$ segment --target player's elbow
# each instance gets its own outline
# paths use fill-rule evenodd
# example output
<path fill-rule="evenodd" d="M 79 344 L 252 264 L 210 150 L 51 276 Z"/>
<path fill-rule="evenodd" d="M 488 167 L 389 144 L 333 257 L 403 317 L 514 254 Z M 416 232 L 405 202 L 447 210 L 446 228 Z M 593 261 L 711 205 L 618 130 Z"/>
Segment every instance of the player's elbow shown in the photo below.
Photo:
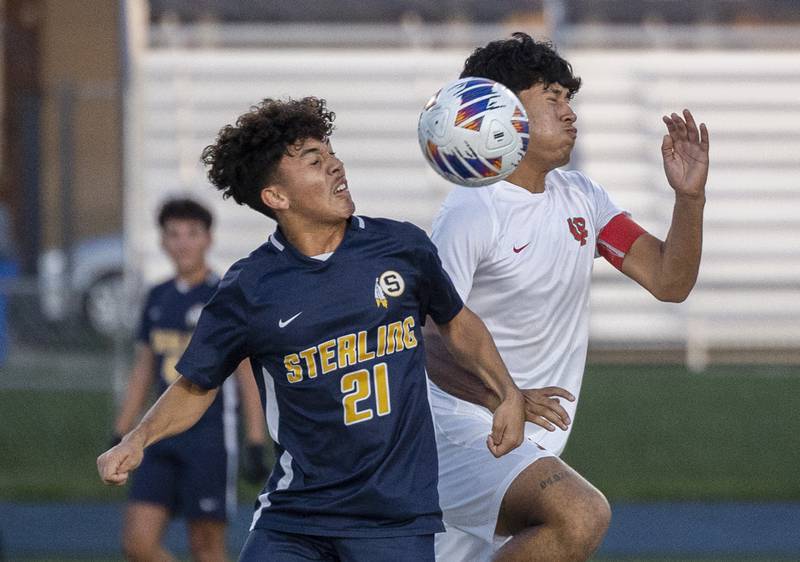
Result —
<path fill-rule="evenodd" d="M 676 303 L 682 303 L 687 299 L 694 285 L 694 281 L 690 284 L 686 283 L 674 283 L 672 284 L 659 286 L 656 290 L 653 291 L 653 295 L 661 302 Z"/>
<path fill-rule="evenodd" d="M 674 294 L 676 295 L 666 295 L 657 297 L 659 301 L 663 302 L 672 303 L 681 303 L 685 301 L 689 294 L 683 295 Z"/>

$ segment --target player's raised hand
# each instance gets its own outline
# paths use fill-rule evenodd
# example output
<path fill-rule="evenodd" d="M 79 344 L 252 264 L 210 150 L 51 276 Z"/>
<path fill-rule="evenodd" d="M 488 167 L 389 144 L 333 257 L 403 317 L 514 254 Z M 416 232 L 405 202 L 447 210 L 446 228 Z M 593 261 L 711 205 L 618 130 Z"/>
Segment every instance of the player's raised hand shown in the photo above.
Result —
<path fill-rule="evenodd" d="M 670 186 L 679 194 L 695 197 L 703 196 L 709 168 L 709 134 L 706 126 L 703 122 L 698 127 L 689 109 L 683 109 L 683 118 L 676 113 L 661 117 L 667 128 L 668 134 L 664 135 L 661 148 L 665 173 Z"/>
<path fill-rule="evenodd" d="M 494 411 L 492 431 L 487 440 L 487 446 L 494 457 L 499 457 L 511 451 L 522 443 L 524 436 L 525 410 L 525 401 L 520 391 L 511 391 Z"/>
<path fill-rule="evenodd" d="M 571 421 L 569 415 L 556 397 L 560 397 L 572 402 L 576 399 L 569 391 L 559 387 L 546 387 L 539 389 L 525 389 L 521 391 L 525 399 L 525 408 L 526 420 L 540 426 L 549 431 L 555 431 L 556 427 L 566 431 Z"/>
<path fill-rule="evenodd" d="M 138 467 L 142 460 L 143 456 L 143 448 L 134 440 L 128 440 L 124 439 L 119 444 L 113 447 L 98 457 L 97 462 L 98 473 L 105 484 L 120 486 L 126 483 L 131 471 Z"/>

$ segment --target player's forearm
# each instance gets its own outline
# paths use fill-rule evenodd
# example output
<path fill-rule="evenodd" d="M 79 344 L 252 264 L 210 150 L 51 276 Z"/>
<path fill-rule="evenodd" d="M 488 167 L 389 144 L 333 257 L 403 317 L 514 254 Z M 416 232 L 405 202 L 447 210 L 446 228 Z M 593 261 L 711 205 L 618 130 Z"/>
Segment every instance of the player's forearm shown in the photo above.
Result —
<path fill-rule="evenodd" d="M 504 364 L 488 330 L 480 319 L 465 306 L 460 313 L 448 324 L 439 327 L 445 344 L 453 357 L 467 372 L 472 373 L 480 379 L 484 386 L 502 402 L 510 395 L 519 391 Z"/>
<path fill-rule="evenodd" d="M 499 403 L 498 397 L 476 376 L 459 365 L 447 349 L 438 331 L 429 325 L 425 328 L 426 370 L 429 377 L 437 386 L 446 392 L 461 399 L 487 408 L 493 411 Z"/>
<path fill-rule="evenodd" d="M 680 302 L 686 299 L 694 286 L 698 275 L 702 249 L 703 216 L 705 197 L 689 197 L 678 194 L 675 202 L 670 230 L 662 246 L 661 266 L 659 277 L 659 299 L 674 302 Z"/>
<path fill-rule="evenodd" d="M 237 379 L 239 383 L 239 390 L 242 406 L 242 411 L 245 423 L 246 439 L 247 443 L 262 444 L 266 441 L 266 431 L 264 413 L 259 395 L 258 387 L 256 383 L 248 359 L 242 362 L 237 370 Z"/>
<path fill-rule="evenodd" d="M 250 443 L 265 444 L 267 437 L 266 432 L 267 434 L 266 426 L 260 404 L 259 404 L 257 413 L 245 413 L 245 438 L 249 444 Z"/>
<path fill-rule="evenodd" d="M 145 415 L 141 421 L 132 431 L 125 435 L 124 440 L 135 441 L 144 448 L 163 439 L 180 433 L 192 427 L 202 416 L 211 404 L 216 396 L 218 389 L 207 390 L 192 383 L 187 379 L 181 377 L 167 389 Z"/>
<path fill-rule="evenodd" d="M 137 378 L 134 373 L 131 378 L 127 391 L 118 416 L 114 426 L 115 435 L 123 435 L 133 427 L 137 417 L 139 416 L 145 404 L 147 395 L 148 385 Z"/>
<path fill-rule="evenodd" d="M 266 439 L 266 426 L 264 416 L 259 397 L 255 395 L 250 394 L 243 397 L 246 432 L 246 439 L 248 443 L 259 444 L 265 443 Z"/>
<path fill-rule="evenodd" d="M 120 411 L 114 426 L 115 434 L 121 436 L 128 432 L 134 425 L 145 405 L 153 376 L 153 369 L 154 365 L 152 351 L 143 345 L 137 348 L 136 359 L 128 383 L 124 399 L 121 406 Z"/>

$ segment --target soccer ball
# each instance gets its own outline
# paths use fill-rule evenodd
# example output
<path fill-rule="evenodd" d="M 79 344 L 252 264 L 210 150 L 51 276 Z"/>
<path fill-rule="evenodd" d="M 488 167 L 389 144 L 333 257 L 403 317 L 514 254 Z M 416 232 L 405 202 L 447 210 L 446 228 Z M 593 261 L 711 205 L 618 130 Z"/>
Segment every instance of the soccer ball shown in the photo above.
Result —
<path fill-rule="evenodd" d="M 500 83 L 485 78 L 467 77 L 455 81 L 445 86 L 428 101 L 420 115 L 418 126 L 418 139 L 424 156 L 435 171 L 447 180 L 463 186 L 476 187 L 487 185 L 504 179 L 512 173 L 526 152 L 529 139 L 529 125 L 527 115 L 521 103 L 514 93 Z"/>

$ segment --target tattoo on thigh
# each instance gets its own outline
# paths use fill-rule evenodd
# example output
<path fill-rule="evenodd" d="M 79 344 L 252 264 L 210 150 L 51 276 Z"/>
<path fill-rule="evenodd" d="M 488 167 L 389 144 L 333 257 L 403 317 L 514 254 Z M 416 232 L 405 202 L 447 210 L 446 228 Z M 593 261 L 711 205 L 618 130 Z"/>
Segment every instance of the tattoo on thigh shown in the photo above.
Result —
<path fill-rule="evenodd" d="M 546 478 L 539 483 L 541 489 L 543 490 L 550 486 L 559 482 L 569 477 L 570 473 L 566 470 L 562 470 L 551 475 Z"/>

